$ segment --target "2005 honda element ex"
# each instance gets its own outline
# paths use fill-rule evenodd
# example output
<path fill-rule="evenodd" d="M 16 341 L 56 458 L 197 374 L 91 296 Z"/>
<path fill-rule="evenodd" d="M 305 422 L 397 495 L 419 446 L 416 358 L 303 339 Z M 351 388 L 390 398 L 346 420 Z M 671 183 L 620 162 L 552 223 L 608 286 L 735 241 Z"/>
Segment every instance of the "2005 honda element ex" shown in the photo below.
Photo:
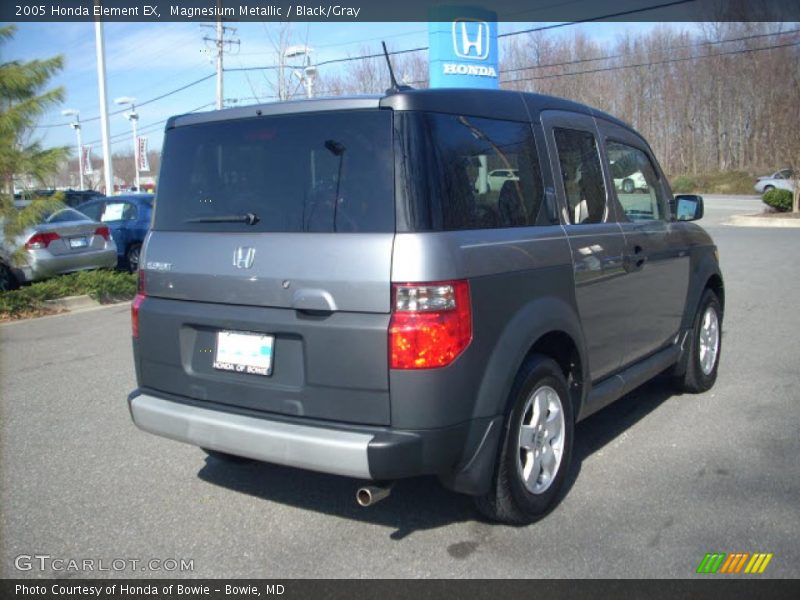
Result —
<path fill-rule="evenodd" d="M 221 458 L 243 457 L 365 480 L 356 497 L 365 506 L 386 496 L 394 480 L 433 473 L 450 489 L 474 496 L 481 512 L 496 520 L 523 524 L 543 516 L 555 503 L 570 466 L 575 423 L 667 369 L 682 391 L 701 392 L 714 385 L 720 357 L 724 294 L 716 248 L 708 235 L 693 222 L 704 214 L 701 196 L 674 196 L 647 142 L 622 121 L 584 105 L 545 96 L 494 90 L 398 90 L 382 96 L 286 102 L 172 117 L 167 126 L 153 226 L 144 245 L 139 293 L 131 306 L 137 388 L 128 398 L 134 423 L 145 431 L 196 445 Z M 498 169 L 515 174 L 498 186 L 488 178 Z"/>

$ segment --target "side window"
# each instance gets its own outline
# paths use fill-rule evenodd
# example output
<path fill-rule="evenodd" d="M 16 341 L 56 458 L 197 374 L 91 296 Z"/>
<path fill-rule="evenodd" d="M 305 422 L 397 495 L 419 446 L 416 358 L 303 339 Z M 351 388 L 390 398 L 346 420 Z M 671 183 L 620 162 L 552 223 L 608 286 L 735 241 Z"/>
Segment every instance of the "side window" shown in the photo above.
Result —
<path fill-rule="evenodd" d="M 122 220 L 136 220 L 138 215 L 138 209 L 136 205 L 130 202 L 125 204 L 122 215 Z"/>
<path fill-rule="evenodd" d="M 91 219 L 95 221 L 100 221 L 100 217 L 104 204 L 104 203 L 99 202 L 87 205 L 80 208 L 81 212 Z"/>
<path fill-rule="evenodd" d="M 628 221 L 638 221 L 661 220 L 665 218 L 663 198 L 656 171 L 648 156 L 640 149 L 614 141 L 607 141 L 607 150 L 611 174 L 620 204 Z"/>
<path fill-rule="evenodd" d="M 107 202 L 101 218 L 102 222 L 122 221 L 131 219 L 131 213 L 135 219 L 135 208 L 130 202 Z"/>
<path fill-rule="evenodd" d="M 606 218 L 607 214 L 606 193 L 598 149 L 594 135 L 588 132 L 555 127 L 554 132 L 560 167 L 569 213 L 569 223 L 574 224 L 602 223 Z"/>
<path fill-rule="evenodd" d="M 431 144 L 435 158 L 430 163 L 431 186 L 434 190 L 432 196 L 432 229 L 453 230 L 520 227 L 549 224 L 545 213 L 543 184 L 533 132 L 529 123 L 433 113 L 423 113 L 421 124 Z"/>

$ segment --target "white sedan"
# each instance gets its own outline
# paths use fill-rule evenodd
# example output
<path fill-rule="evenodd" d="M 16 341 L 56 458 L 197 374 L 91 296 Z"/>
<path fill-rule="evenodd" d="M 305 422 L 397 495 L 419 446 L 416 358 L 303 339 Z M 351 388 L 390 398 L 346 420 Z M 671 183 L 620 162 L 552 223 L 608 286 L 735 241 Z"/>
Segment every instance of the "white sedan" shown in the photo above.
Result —
<path fill-rule="evenodd" d="M 754 187 L 755 191 L 760 194 L 765 193 L 774 189 L 782 189 L 790 191 L 794 191 L 794 185 L 793 181 L 794 175 L 792 169 L 783 169 L 768 176 L 759 177 L 757 182 Z"/>

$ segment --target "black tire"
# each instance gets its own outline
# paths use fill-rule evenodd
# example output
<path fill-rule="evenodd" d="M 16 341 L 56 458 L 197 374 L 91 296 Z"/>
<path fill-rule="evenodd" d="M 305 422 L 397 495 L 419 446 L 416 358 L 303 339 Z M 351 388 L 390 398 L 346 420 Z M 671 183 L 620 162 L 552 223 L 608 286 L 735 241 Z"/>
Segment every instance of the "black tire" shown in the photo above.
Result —
<path fill-rule="evenodd" d="M 703 293 L 693 323 L 692 329 L 688 335 L 685 360 L 685 370 L 682 375 L 675 377 L 674 381 L 679 391 L 691 393 L 701 393 L 710 389 L 716 381 L 722 346 L 722 332 L 723 314 L 721 305 L 717 296 L 712 289 L 706 289 Z M 709 368 L 706 361 L 706 368 L 703 367 L 703 360 L 708 352 L 703 350 L 702 343 L 704 339 L 704 325 L 706 314 L 710 310 L 715 313 L 717 324 L 717 349 Z"/>
<path fill-rule="evenodd" d="M 518 374 L 510 395 L 509 412 L 506 419 L 503 438 L 496 466 L 491 490 L 487 495 L 476 497 L 475 502 L 479 511 L 490 520 L 513 524 L 528 524 L 542 518 L 554 508 L 559 498 L 560 491 L 570 468 L 572 453 L 574 429 L 574 414 L 566 380 L 559 366 L 552 359 L 537 355 L 527 360 Z M 529 412 L 528 400 L 547 387 L 556 392 L 562 410 L 563 424 L 562 454 L 553 476 L 541 492 L 535 493 L 527 487 L 522 472 L 523 457 L 527 452 L 520 447 L 520 429 Z"/>
<path fill-rule="evenodd" d="M 10 268 L 0 262 L 0 292 L 14 290 L 19 287 L 19 283 Z"/>
<path fill-rule="evenodd" d="M 201 448 L 208 456 L 224 462 L 236 464 L 247 464 L 245 463 L 255 462 L 254 459 L 230 454 L 206 448 Z"/>
<path fill-rule="evenodd" d="M 622 181 L 624 182 L 622 184 L 622 188 L 624 192 L 629 194 L 634 192 L 635 188 L 634 184 L 632 180 L 628 178 Z"/>
<path fill-rule="evenodd" d="M 775 189 L 775 187 L 771 185 L 768 185 L 764 187 L 763 193 L 765 194 Z"/>
<path fill-rule="evenodd" d="M 140 243 L 135 243 L 130 245 L 126 253 L 126 262 L 129 272 L 133 273 L 138 271 L 140 259 L 141 245 Z"/>

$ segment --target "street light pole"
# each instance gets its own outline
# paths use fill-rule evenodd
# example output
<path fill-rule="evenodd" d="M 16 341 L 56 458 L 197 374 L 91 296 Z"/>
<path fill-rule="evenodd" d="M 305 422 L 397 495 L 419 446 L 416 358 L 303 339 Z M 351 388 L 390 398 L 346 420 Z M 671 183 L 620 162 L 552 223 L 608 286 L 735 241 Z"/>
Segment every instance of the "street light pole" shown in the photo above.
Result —
<path fill-rule="evenodd" d="M 130 105 L 131 111 L 125 114 L 125 118 L 131 122 L 134 148 L 135 178 L 135 182 L 136 192 L 140 191 L 139 158 L 139 148 L 137 136 L 137 123 L 139 116 L 135 109 L 135 98 L 129 97 L 118 97 L 114 102 L 118 105 Z"/>
<path fill-rule="evenodd" d="M 101 133 L 104 164 L 103 168 L 104 172 L 105 191 L 106 195 L 110 195 L 114 193 L 109 135 L 107 102 L 106 79 L 104 48 L 103 23 L 98 18 L 95 22 L 96 46 L 99 100 L 100 106 Z"/>
<path fill-rule="evenodd" d="M 81 128 L 79 112 L 77 109 L 66 109 L 62 111 L 62 116 L 74 116 L 76 120 L 69 124 L 76 131 L 78 154 L 79 178 L 79 189 L 84 190 L 84 174 L 83 155 L 81 135 Z"/>
<path fill-rule="evenodd" d="M 294 76 L 298 78 L 302 84 L 305 90 L 307 98 L 313 98 L 313 87 L 314 79 L 317 74 L 317 67 L 312 64 L 311 59 L 311 55 L 313 48 L 303 45 L 291 46 L 286 49 L 283 56 L 286 58 L 304 57 L 303 64 L 300 68 L 294 70 Z"/>

